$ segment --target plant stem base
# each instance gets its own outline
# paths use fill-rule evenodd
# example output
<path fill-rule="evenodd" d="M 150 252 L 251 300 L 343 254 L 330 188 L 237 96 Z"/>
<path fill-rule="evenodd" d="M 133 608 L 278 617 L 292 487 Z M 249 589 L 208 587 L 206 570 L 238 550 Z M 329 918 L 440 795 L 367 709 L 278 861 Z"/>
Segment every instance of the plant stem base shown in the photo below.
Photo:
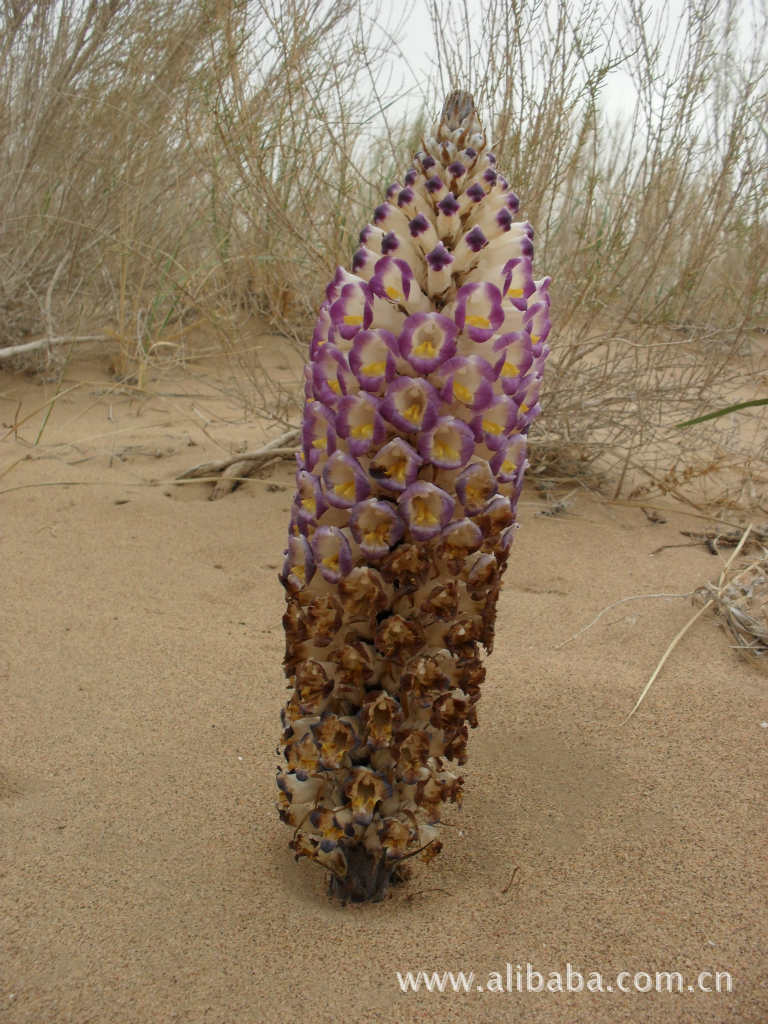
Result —
<path fill-rule="evenodd" d="M 347 874 L 342 878 L 331 874 L 329 881 L 329 895 L 343 904 L 349 903 L 376 902 L 384 898 L 392 881 L 396 864 L 379 854 L 375 855 L 362 846 L 345 849 L 348 866 Z"/>

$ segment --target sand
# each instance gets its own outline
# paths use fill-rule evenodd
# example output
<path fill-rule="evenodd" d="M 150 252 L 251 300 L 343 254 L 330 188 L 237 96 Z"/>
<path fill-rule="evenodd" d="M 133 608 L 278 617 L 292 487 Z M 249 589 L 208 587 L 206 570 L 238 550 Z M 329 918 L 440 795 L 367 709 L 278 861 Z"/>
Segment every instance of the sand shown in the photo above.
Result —
<path fill-rule="evenodd" d="M 630 723 L 621 724 L 668 643 L 692 614 L 691 600 L 658 598 L 620 604 L 568 645 L 558 647 L 611 602 L 636 594 L 684 594 L 717 575 L 724 560 L 692 545 L 650 554 L 700 522 L 674 512 L 655 525 L 639 509 L 610 506 L 579 490 L 565 515 L 545 516 L 546 504 L 531 485 L 522 496 L 519 531 L 506 579 L 478 728 L 471 735 L 464 806 L 448 812 L 444 852 L 380 905 L 341 908 L 328 903 L 322 871 L 293 860 L 274 808 L 279 709 L 284 701 L 282 591 L 276 579 L 292 494 L 292 468 L 282 463 L 219 502 L 208 502 L 209 484 L 170 485 L 174 475 L 241 442 L 254 447 L 269 431 L 245 417 L 236 399 L 209 385 L 216 368 L 155 370 L 145 394 L 116 389 L 100 359 L 71 363 L 61 389 L 81 385 L 57 400 L 38 445 L 32 446 L 56 384 L 0 373 L 0 553 L 3 583 L 0 647 L 0 1022 L 28 1024 L 363 1022 L 763 1022 L 768 1020 L 766 770 L 768 703 L 765 675 L 736 657 L 724 632 L 706 615 L 693 626 Z M 695 989 L 699 971 L 730 973 L 732 992 L 618 992 L 617 972 L 679 971 Z M 513 981 L 528 965 L 539 973 L 600 972 L 614 992 L 517 992 Z M 400 992 L 396 971 L 474 971 L 469 993 Z M 510 963 L 512 992 L 487 992 L 489 971 L 506 978 Z"/>

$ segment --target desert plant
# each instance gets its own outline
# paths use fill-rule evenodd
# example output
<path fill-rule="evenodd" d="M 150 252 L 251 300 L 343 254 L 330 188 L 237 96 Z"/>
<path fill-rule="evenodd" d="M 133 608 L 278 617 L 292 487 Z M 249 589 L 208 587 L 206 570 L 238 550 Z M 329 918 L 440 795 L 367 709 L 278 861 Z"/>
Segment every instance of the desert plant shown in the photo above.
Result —
<path fill-rule="evenodd" d="M 439 850 L 438 829 L 444 804 L 461 800 L 468 730 L 477 724 L 477 703 L 485 673 L 479 649 L 492 650 L 497 599 L 516 525 L 516 506 L 525 470 L 528 428 L 539 412 L 538 398 L 549 330 L 549 279 L 533 281 L 531 224 L 514 220 L 519 201 L 495 165 L 469 93 L 453 91 L 445 102 L 441 118 L 401 183 L 395 182 L 361 234 L 350 272 L 339 267 L 317 318 L 306 377 L 303 440 L 282 582 L 287 593 L 285 670 L 292 693 L 282 715 L 284 763 L 277 772 L 280 817 L 294 829 L 293 850 L 330 870 L 330 891 L 344 902 L 380 899 L 402 860 L 420 852 L 428 859 Z"/>

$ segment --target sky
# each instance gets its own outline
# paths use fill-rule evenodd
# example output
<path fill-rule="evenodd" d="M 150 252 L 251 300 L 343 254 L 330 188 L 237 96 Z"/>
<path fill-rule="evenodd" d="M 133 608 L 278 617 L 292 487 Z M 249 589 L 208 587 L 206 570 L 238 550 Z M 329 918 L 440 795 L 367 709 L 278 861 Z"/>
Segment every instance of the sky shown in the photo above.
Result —
<path fill-rule="evenodd" d="M 428 76 L 436 55 L 431 22 L 426 0 L 385 0 L 387 14 L 394 21 L 400 17 L 407 17 L 407 32 L 401 36 L 400 45 L 404 56 L 410 64 L 418 81 L 423 82 Z M 608 74 L 602 86 L 602 109 L 608 117 L 627 117 L 634 109 L 636 93 L 630 76 L 621 69 Z M 645 7 L 651 19 L 666 18 L 665 28 L 662 34 L 665 56 L 670 59 L 679 33 L 678 23 L 688 4 L 688 0 L 645 0 Z M 751 39 L 751 29 L 749 11 L 753 3 L 765 3 L 765 0 L 732 0 L 745 16 L 739 17 L 740 40 L 746 51 Z M 482 16 L 482 0 L 467 0 L 470 12 Z M 724 11 L 730 0 L 698 0 Z M 578 18 L 578 11 L 590 0 L 571 0 L 569 8 Z M 402 61 L 394 59 L 393 66 L 402 73 Z M 401 102 L 404 110 L 410 101 L 407 99 Z M 604 0 L 607 9 L 611 0 Z M 418 96 L 418 87 L 412 92 Z M 399 103 L 395 109 L 401 110 Z"/>

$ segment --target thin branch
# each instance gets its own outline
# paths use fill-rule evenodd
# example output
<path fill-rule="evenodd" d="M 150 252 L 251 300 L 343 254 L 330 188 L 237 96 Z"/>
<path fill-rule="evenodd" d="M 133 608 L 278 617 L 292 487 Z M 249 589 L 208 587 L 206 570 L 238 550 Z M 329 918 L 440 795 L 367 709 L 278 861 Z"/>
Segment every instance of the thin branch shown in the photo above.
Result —
<path fill-rule="evenodd" d="M 52 345 L 108 340 L 108 335 L 91 335 L 87 336 L 66 336 L 46 337 L 25 343 L 0 349 L 0 360 L 8 358 L 27 352 L 42 349 Z"/>

